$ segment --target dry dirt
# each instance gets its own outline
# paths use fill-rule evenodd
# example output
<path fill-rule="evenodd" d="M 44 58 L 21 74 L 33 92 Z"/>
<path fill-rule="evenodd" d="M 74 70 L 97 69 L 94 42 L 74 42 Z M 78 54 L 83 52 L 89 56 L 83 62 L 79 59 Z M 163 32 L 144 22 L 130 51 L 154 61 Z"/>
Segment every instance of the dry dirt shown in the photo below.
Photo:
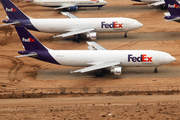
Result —
<path fill-rule="evenodd" d="M 0 119 L 4 120 L 15 119 L 41 119 L 45 120 L 54 119 L 66 120 L 75 119 L 80 119 L 89 120 L 94 119 L 98 120 L 127 119 L 125 120 L 142 119 L 168 120 L 172 119 L 176 120 L 180 119 L 179 112 L 179 100 L 175 101 L 164 101 L 158 100 L 155 102 L 149 102 L 145 104 L 142 104 L 144 99 L 139 96 L 139 103 L 135 102 L 131 104 L 126 104 L 126 100 L 124 100 L 121 105 L 117 99 L 116 104 L 107 104 L 113 102 L 113 97 L 108 102 L 102 103 L 98 103 L 89 101 L 85 104 L 80 101 L 77 105 L 72 103 L 67 106 L 68 103 L 64 105 L 59 103 L 53 104 L 53 100 L 45 102 L 44 105 L 37 105 L 42 102 L 35 103 L 31 102 L 27 105 L 25 104 L 21 105 L 21 103 L 17 104 L 14 99 L 8 104 L 0 105 Z M 39 69 L 66 69 L 71 67 L 59 66 L 43 62 L 30 58 L 22 58 L 18 59 L 13 56 L 19 56 L 17 52 L 23 50 L 22 45 L 17 35 L 16 31 L 13 28 L 9 27 L 7 28 L 0 28 L 0 88 L 6 89 L 8 88 L 23 89 L 34 88 L 38 87 L 45 88 L 70 87 L 95 87 L 102 86 L 100 87 L 127 86 L 145 86 L 149 85 L 170 86 L 180 85 L 179 77 L 161 78 L 130 78 L 114 79 L 104 80 L 100 78 L 67 80 L 35 80 Z M 121 13 L 99 13 L 95 14 L 75 13 L 79 17 L 120 17 L 118 16 L 136 19 L 144 25 L 141 29 L 128 33 L 137 33 L 139 34 L 145 32 L 147 33 L 152 32 L 179 32 L 179 23 L 171 22 L 163 22 L 164 11 L 145 12 Z M 167 41 L 148 41 L 126 42 L 117 41 L 109 42 L 97 42 L 101 45 L 108 49 L 131 50 L 135 49 L 138 50 L 150 49 L 163 51 L 169 53 L 178 59 L 173 63 L 166 66 L 180 66 L 180 43 L 178 38 L 177 40 Z M 52 42 L 52 34 L 42 33 L 31 31 L 31 33 L 35 36 L 46 46 L 53 49 L 72 50 L 87 50 L 87 44 L 84 42 L 78 44 L 73 42 L 59 43 L 59 44 Z M 47 8 L 45 8 L 24 3 L 18 3 L 14 3 L 22 9 L 28 16 L 35 18 L 65 18 L 57 11 L 52 11 Z M 134 2 L 127 0 L 106 0 L 109 2 L 108 6 L 117 6 L 126 5 L 131 6 Z M 5 19 L 6 14 L 1 4 L 0 5 L 0 21 Z M 78 97 L 86 102 L 89 98 Z M 21 101 L 27 103 L 26 99 L 22 99 Z M 171 96 L 172 100 L 176 96 Z M 71 101 L 76 100 L 73 97 Z M 126 99 L 134 99 L 134 97 Z M 56 100 L 61 102 L 61 99 Z M 151 96 L 155 98 L 158 96 Z M 2 104 L 4 100 L 0 101 Z M 4 88 L 3 85 L 7 86 Z M 146 98 L 147 96 L 142 97 Z M 156 81 L 152 80 L 156 79 Z"/>

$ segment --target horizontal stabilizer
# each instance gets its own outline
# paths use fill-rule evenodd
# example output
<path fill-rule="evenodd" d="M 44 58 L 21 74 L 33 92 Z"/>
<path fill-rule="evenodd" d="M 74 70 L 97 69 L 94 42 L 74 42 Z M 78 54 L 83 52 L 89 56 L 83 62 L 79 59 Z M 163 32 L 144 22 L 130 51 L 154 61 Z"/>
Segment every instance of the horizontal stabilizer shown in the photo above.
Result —
<path fill-rule="evenodd" d="M 94 30 L 96 29 L 93 28 L 89 28 L 85 29 L 80 29 L 75 31 L 71 31 L 60 35 L 54 36 L 53 37 L 53 38 L 62 37 L 66 37 L 74 35 L 81 34 L 93 31 Z"/>
<path fill-rule="evenodd" d="M 165 20 L 164 22 L 175 21 L 176 21 L 180 20 L 180 17 L 175 17 L 177 18 Z"/>
<path fill-rule="evenodd" d="M 120 65 L 120 62 L 113 61 L 111 62 L 106 62 L 99 64 L 94 65 L 89 67 L 86 67 L 86 68 L 74 71 L 71 71 L 71 73 L 83 73 L 92 71 L 106 68 L 111 67 L 118 65 Z"/>
<path fill-rule="evenodd" d="M 36 57 L 38 54 L 34 52 L 27 54 L 18 56 L 14 56 L 17 58 L 22 57 Z"/>
<path fill-rule="evenodd" d="M 0 27 L 6 26 L 9 25 L 20 25 L 20 22 L 18 21 L 13 21 L 15 22 L 4 24 L 0 25 Z"/>
<path fill-rule="evenodd" d="M 66 12 L 61 12 L 62 14 L 66 16 L 72 18 L 70 19 L 75 18 L 80 18 L 76 16 L 71 14 L 72 13 Z"/>
<path fill-rule="evenodd" d="M 95 42 L 88 42 L 86 43 L 91 46 L 87 47 L 90 49 L 88 50 L 107 50 L 107 49 L 101 46 Z"/>

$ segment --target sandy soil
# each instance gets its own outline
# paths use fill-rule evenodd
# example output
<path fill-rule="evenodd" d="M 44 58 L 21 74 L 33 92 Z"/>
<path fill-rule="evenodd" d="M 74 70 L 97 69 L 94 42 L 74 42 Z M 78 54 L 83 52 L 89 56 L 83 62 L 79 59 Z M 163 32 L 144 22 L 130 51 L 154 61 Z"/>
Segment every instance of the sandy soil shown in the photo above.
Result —
<path fill-rule="evenodd" d="M 107 96 L 101 97 L 97 96 L 91 97 L 72 97 L 54 98 L 32 99 L 22 99 L 20 100 L 16 99 L 4 100 L 0 100 L 0 119 L 6 120 L 13 119 L 22 119 L 33 120 L 31 119 L 44 120 L 54 119 L 61 120 L 81 120 L 79 119 L 88 120 L 138 120 L 136 119 L 149 120 L 153 119 L 156 120 L 176 120 L 180 119 L 179 103 L 176 101 L 180 101 L 179 95 L 169 96 L 163 96 L 129 96 L 117 97 Z M 174 100 L 171 99 L 173 96 Z"/>
<path fill-rule="evenodd" d="M 164 119 L 168 120 L 171 119 L 180 119 L 179 112 L 179 100 L 175 101 L 169 101 L 167 100 L 163 101 L 160 99 L 155 102 L 148 102 L 142 105 L 144 98 L 139 97 L 140 102 L 133 102 L 129 104 L 126 103 L 126 99 L 134 99 L 133 97 L 131 98 L 126 98 L 121 104 L 118 100 L 112 104 L 107 104 L 113 102 L 113 97 L 107 101 L 100 103 L 102 101 L 94 102 L 89 101 L 86 103 L 80 102 L 76 104 L 72 103 L 65 105 L 57 103 L 53 104 L 54 100 L 45 101 L 43 105 L 38 105 L 42 101 L 34 103 L 30 102 L 28 105 L 24 104 L 11 104 L 18 100 L 13 100 L 6 104 L 0 100 L 0 119 L 6 120 L 13 119 L 51 119 L 61 119 L 65 120 L 74 119 L 81 119 L 88 120 L 95 119 L 99 120 L 124 119 L 128 120 L 139 119 L 153 119 L 157 120 Z M 35 80 L 39 69 L 66 69 L 71 67 L 59 66 L 43 62 L 30 58 L 22 58 L 18 59 L 13 57 L 18 55 L 17 51 L 23 50 L 22 45 L 15 31 L 12 32 L 12 35 L 7 34 L 6 37 L 3 30 L 13 30 L 10 28 L 0 28 L 0 88 L 11 88 L 24 89 L 40 87 L 46 88 L 67 87 L 95 87 L 99 86 L 103 87 L 116 86 L 140 86 L 155 85 L 164 86 L 171 85 L 173 86 L 180 85 L 179 77 L 161 78 L 131 78 L 113 79 L 105 80 L 102 78 L 96 78 L 81 80 L 83 79 L 69 80 Z M 144 12 L 120 13 L 99 13 L 95 14 L 75 13 L 79 17 L 118 17 L 118 16 L 136 19 L 145 25 L 142 28 L 128 33 L 137 33 L 139 34 L 145 32 L 147 33 L 152 32 L 179 32 L 180 24 L 173 22 L 164 22 L 163 15 L 164 11 Z M 179 39 L 175 40 L 169 41 L 149 41 L 123 42 L 119 41 L 107 42 L 108 41 L 98 43 L 108 49 L 114 49 L 123 50 L 127 49 L 131 50 L 136 49 L 150 49 L 164 51 L 169 53 L 178 59 L 175 62 L 166 66 L 180 66 Z M 72 42 L 60 43 L 58 44 L 53 42 L 52 37 L 53 34 L 40 33 L 31 31 L 44 45 L 52 49 L 75 50 L 83 50 L 87 49 L 87 44 L 84 42 L 77 44 Z M 45 8 L 37 6 L 33 6 L 25 3 L 16 3 L 28 16 L 36 18 L 64 18 L 64 16 L 55 11 L 50 11 L 49 8 Z M 108 6 L 132 5 L 135 2 L 124 0 L 108 0 Z M 4 20 L 6 15 L 0 3 L 0 21 Z M 28 103 L 25 98 L 21 103 Z M 83 101 L 84 99 L 88 100 L 89 98 L 80 97 Z M 175 96 L 169 96 L 174 100 Z M 76 98 L 70 98 L 72 102 Z M 157 96 L 152 96 L 153 98 L 157 98 Z M 1 86 L 6 84 L 6 87 Z M 56 100 L 61 101 L 61 98 Z"/>

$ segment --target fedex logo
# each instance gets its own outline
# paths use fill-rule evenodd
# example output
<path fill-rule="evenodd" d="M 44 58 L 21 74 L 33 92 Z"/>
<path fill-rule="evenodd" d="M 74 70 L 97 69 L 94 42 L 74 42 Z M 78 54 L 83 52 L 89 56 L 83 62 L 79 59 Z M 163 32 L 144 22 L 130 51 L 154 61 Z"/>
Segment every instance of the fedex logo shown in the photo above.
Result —
<path fill-rule="evenodd" d="M 34 39 L 30 38 L 27 39 L 23 38 L 22 37 L 22 42 L 34 42 Z"/>
<path fill-rule="evenodd" d="M 18 10 L 14 8 L 9 8 L 11 9 L 6 8 L 6 11 L 9 12 L 16 12 Z"/>
<path fill-rule="evenodd" d="M 172 5 L 168 4 L 168 8 L 178 8 L 176 9 L 180 8 L 180 6 L 176 4 Z"/>
<path fill-rule="evenodd" d="M 147 57 L 147 55 L 146 54 L 142 54 L 140 57 L 136 57 L 131 54 L 129 54 L 128 57 L 128 62 L 132 62 L 130 61 L 135 62 L 152 62 L 152 57 Z"/>
<path fill-rule="evenodd" d="M 116 21 L 117 22 L 113 22 L 109 24 L 104 22 L 101 22 L 101 28 L 123 28 L 123 23 L 119 23 Z"/>

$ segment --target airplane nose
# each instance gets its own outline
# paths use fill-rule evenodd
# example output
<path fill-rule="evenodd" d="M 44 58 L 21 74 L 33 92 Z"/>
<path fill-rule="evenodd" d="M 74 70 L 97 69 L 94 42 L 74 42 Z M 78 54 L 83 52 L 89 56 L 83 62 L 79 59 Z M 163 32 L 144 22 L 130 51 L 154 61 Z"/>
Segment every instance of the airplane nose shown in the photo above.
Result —
<path fill-rule="evenodd" d="M 143 24 L 139 22 L 138 24 L 140 25 L 138 25 L 140 29 L 143 25 Z"/>
<path fill-rule="evenodd" d="M 177 59 L 176 58 L 172 56 L 171 55 L 170 61 L 173 62 Z"/>
<path fill-rule="evenodd" d="M 137 21 L 135 21 L 133 25 L 132 25 L 134 30 L 137 29 L 141 28 L 143 25 L 143 24 Z"/>
<path fill-rule="evenodd" d="M 176 58 L 170 55 L 169 55 L 165 57 L 165 60 L 167 64 L 174 62 L 176 59 Z"/>

